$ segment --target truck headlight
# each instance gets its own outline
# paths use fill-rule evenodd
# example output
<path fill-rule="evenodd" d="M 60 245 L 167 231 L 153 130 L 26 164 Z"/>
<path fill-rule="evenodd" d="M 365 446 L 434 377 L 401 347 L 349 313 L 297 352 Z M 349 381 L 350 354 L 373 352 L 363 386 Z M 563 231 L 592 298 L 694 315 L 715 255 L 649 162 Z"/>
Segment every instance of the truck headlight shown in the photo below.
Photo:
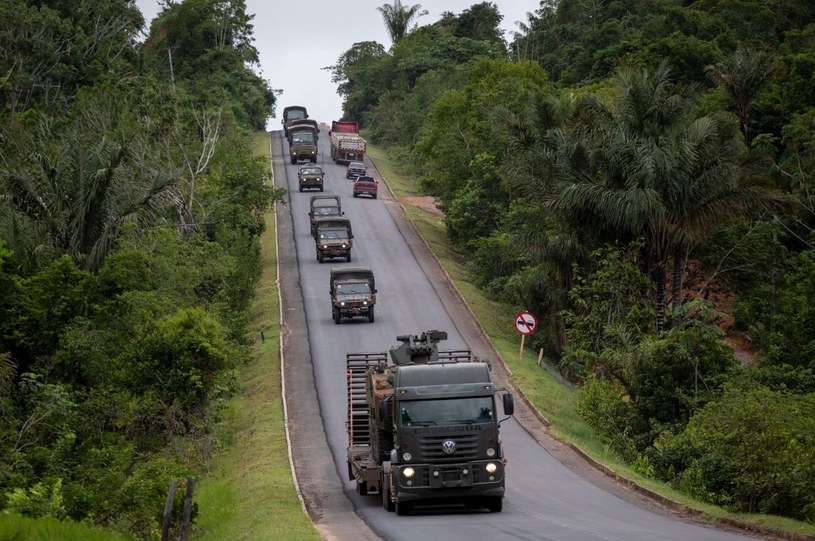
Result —
<path fill-rule="evenodd" d="M 404 477 L 409 479 L 413 477 L 415 474 L 415 470 L 411 467 L 406 467 L 402 469 L 402 473 Z"/>
<path fill-rule="evenodd" d="M 485 467 L 486 471 L 491 474 L 496 472 L 497 470 L 497 466 L 495 463 L 489 462 Z"/>
<path fill-rule="evenodd" d="M 342 248 L 344 249 L 348 247 L 347 246 L 346 244 L 342 244 Z"/>
<path fill-rule="evenodd" d="M 487 456 L 492 457 L 494 457 L 496 453 L 495 449 L 493 448 L 488 448 L 486 452 Z"/>
<path fill-rule="evenodd" d="M 340 301 L 340 306 L 345 306 L 346 303 L 343 301 L 341 303 Z"/>
<path fill-rule="evenodd" d="M 368 305 L 368 301 L 366 300 L 362 302 L 363 307 L 364 306 L 367 306 Z"/>
<path fill-rule="evenodd" d="M 322 245 L 322 249 L 328 249 L 328 245 Z"/>

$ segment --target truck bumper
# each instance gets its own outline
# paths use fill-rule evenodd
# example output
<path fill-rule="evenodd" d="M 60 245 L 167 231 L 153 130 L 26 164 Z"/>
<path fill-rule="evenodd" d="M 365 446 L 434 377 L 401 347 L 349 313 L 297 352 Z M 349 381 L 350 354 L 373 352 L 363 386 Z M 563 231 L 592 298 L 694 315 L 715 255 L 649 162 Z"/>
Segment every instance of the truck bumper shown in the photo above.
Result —
<path fill-rule="evenodd" d="M 474 498 L 495 497 L 503 497 L 505 490 L 504 465 L 501 460 L 472 462 L 459 464 L 429 465 L 425 464 L 397 465 L 393 466 L 394 483 L 397 487 L 396 500 L 402 502 L 448 503 L 465 502 Z M 493 463 L 498 467 L 494 473 L 486 473 L 486 463 Z M 409 478 L 404 475 L 404 470 L 408 465 L 415 471 L 413 477 Z"/>

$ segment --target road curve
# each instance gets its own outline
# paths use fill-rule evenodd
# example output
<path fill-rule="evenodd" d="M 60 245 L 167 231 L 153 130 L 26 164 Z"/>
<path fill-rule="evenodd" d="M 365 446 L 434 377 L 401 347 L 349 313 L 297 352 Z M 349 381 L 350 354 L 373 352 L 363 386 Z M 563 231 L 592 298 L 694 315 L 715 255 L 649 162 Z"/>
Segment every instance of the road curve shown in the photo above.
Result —
<path fill-rule="evenodd" d="M 690 540 L 729 541 L 751 539 L 743 533 L 723 530 L 670 511 L 594 469 L 572 449 L 550 438 L 536 413 L 522 401 L 516 401 L 516 417 L 502 425 L 502 438 L 507 457 L 507 492 L 502 513 L 450 509 L 400 516 L 384 511 L 377 496 L 359 496 L 346 476 L 345 387 L 345 356 L 347 352 L 384 351 L 394 344 L 396 335 L 434 329 L 446 330 L 450 336 L 443 348 L 469 347 L 479 358 L 491 360 L 498 387 L 507 386 L 507 376 L 492 347 L 430 252 L 383 183 L 377 200 L 351 197 L 351 181 L 344 178 L 345 169 L 329 160 L 328 134 L 321 132 L 319 164 L 325 169 L 325 193 L 339 194 L 354 231 L 353 264 L 369 265 L 375 272 L 379 291 L 375 324 L 362 319 L 333 324 L 327 287 L 329 268 L 346 264 L 343 260 L 318 264 L 307 218 L 310 194 L 297 191 L 296 167 L 287 161 L 287 146 L 281 132 L 271 132 L 275 185 L 288 188 L 287 205 L 278 204 L 277 215 L 283 322 L 283 356 L 285 395 L 295 475 L 307 510 L 323 537 L 330 540 L 455 540 L 462 539 L 597 540 L 615 541 Z"/>

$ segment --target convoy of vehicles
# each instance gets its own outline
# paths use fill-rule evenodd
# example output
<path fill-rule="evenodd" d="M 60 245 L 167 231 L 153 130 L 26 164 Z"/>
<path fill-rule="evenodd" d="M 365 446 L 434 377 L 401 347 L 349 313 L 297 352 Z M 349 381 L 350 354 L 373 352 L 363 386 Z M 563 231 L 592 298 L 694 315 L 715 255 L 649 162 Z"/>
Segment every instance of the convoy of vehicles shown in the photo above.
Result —
<path fill-rule="evenodd" d="M 344 318 L 351 318 L 359 316 L 366 317 L 371 324 L 375 319 L 376 289 L 373 271 L 367 267 L 340 267 L 331 269 L 329 281 L 332 310 L 332 317 L 336 325 Z"/>
<path fill-rule="evenodd" d="M 347 464 L 349 480 L 354 481 L 359 495 L 378 494 L 385 509 L 404 516 L 417 507 L 457 504 L 497 512 L 502 510 L 505 491 L 505 458 L 499 434 L 500 423 L 514 413 L 513 395 L 498 390 L 491 378 L 489 364 L 472 358 L 470 350 L 440 350 L 437 343 L 448 338 L 445 331 L 431 330 L 418 335 L 396 336 L 400 344 L 386 352 L 346 353 L 347 417 Z M 333 267 L 328 275 L 333 322 L 339 325 L 343 319 L 362 317 L 374 323 L 377 290 L 373 271 L 368 267 Z M 352 259 L 353 234 L 350 220 L 344 216 L 340 195 L 312 195 L 309 207 L 310 230 L 315 242 L 317 262 L 335 258 Z M 348 163 L 345 177 L 354 179 L 353 196 L 367 195 L 377 199 L 378 183 L 368 173 L 364 163 L 365 141 L 358 134 L 358 124 L 351 121 L 333 121 L 331 133 L 331 158 L 338 163 Z M 302 159 L 316 160 L 316 141 L 319 131 L 314 121 L 306 122 L 307 116 L 286 121 L 288 109 L 284 111 L 284 127 L 287 127 L 292 163 Z M 316 188 L 323 192 L 324 172 L 321 167 L 310 165 L 298 168 L 299 189 Z M 305 151 L 301 136 L 313 145 L 313 155 Z M 504 418 L 499 421 L 498 395 L 502 401 Z"/>
<path fill-rule="evenodd" d="M 353 186 L 352 193 L 353 197 L 358 197 L 364 195 L 372 196 L 373 200 L 377 198 L 378 184 L 374 178 L 369 176 L 360 176 L 356 178 Z"/>
<path fill-rule="evenodd" d="M 352 258 L 351 250 L 353 245 L 353 236 L 350 219 L 342 217 L 317 217 L 314 222 L 316 253 L 317 262 L 323 263 L 326 259 L 339 258 L 345 258 L 349 263 Z"/>
<path fill-rule="evenodd" d="M 417 505 L 440 505 L 463 504 L 469 507 L 485 507 L 493 512 L 501 512 L 505 490 L 505 460 L 499 434 L 499 422 L 496 401 L 498 391 L 491 379 L 488 363 L 473 360 L 469 350 L 438 350 L 438 342 L 447 338 L 447 332 L 432 330 L 418 336 L 403 335 L 396 338 L 402 344 L 389 350 L 390 364 L 386 352 L 348 353 L 346 357 L 347 388 L 348 474 L 350 480 L 355 481 L 358 493 L 380 495 L 384 508 L 401 515 L 409 513 Z M 512 394 L 501 394 L 504 415 L 512 416 L 514 408 Z"/>
<path fill-rule="evenodd" d="M 313 165 L 299 167 L 298 176 L 299 191 L 302 192 L 306 189 L 318 189 L 321 193 L 324 188 L 324 172 L 321 167 Z"/>

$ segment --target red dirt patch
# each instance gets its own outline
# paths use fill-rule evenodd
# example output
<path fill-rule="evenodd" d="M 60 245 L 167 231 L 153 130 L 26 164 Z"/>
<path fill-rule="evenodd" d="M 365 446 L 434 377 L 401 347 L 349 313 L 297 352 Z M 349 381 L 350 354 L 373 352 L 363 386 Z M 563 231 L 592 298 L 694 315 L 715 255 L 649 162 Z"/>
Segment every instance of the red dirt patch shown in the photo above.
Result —
<path fill-rule="evenodd" d="M 443 217 L 443 214 L 436 205 L 436 198 L 429 196 L 419 196 L 415 197 L 400 198 L 399 201 L 402 205 L 416 207 L 436 217 Z"/>

